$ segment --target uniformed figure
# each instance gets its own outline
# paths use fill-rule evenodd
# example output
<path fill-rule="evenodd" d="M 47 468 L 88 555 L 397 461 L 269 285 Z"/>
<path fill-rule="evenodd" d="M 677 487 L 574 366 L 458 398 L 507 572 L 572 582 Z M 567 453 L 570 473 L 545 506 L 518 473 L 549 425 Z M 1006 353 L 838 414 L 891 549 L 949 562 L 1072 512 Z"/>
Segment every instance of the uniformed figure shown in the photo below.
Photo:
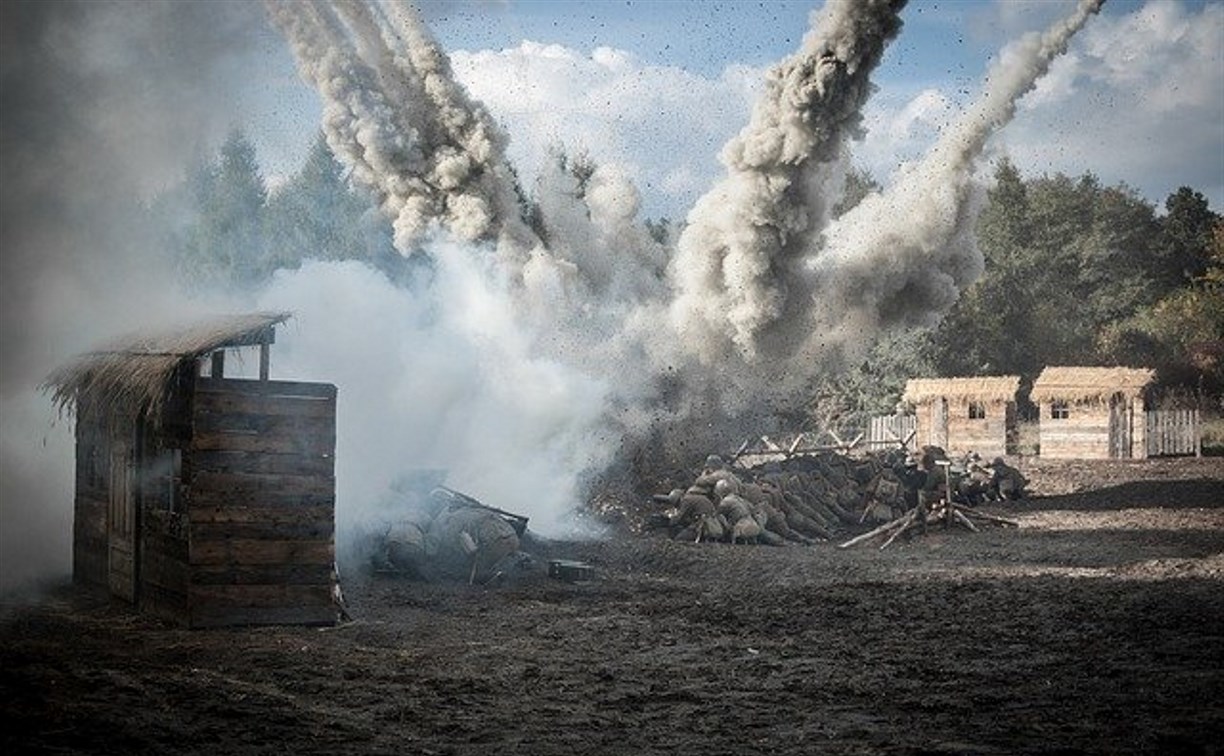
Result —
<path fill-rule="evenodd" d="M 962 477 L 958 491 L 962 501 L 972 506 L 976 506 L 992 498 L 993 476 L 979 461 L 971 460 L 968 465 L 966 474 Z"/>
<path fill-rule="evenodd" d="M 1006 464 L 1005 460 L 1001 457 L 996 457 L 991 464 L 992 477 L 992 487 L 998 499 L 1003 500 L 1013 500 L 1023 498 L 1026 492 L 1027 480 L 1019 470 Z"/>
<path fill-rule="evenodd" d="M 904 499 L 906 508 L 911 509 L 919 505 L 922 498 L 920 493 L 927 488 L 929 473 L 919 465 L 919 461 L 915 456 L 909 456 L 903 464 L 894 470 L 904 489 Z"/>
<path fill-rule="evenodd" d="M 440 511 L 430 524 L 425 536 L 425 549 L 430 569 L 437 574 L 452 577 L 464 577 L 470 582 L 483 582 L 493 575 L 495 565 L 506 557 L 519 550 L 520 542 L 517 531 L 505 518 L 486 508 L 459 503 L 452 503 Z"/>

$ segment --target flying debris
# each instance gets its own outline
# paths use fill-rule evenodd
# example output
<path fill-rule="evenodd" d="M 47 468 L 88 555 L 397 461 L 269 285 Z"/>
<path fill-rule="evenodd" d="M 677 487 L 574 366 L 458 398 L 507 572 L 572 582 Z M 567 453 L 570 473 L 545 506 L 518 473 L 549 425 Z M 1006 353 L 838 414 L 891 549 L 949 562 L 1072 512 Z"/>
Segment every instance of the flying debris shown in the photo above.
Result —
<path fill-rule="evenodd" d="M 921 160 L 904 168 L 894 183 L 834 220 L 853 144 L 862 135 L 863 109 L 874 89 L 871 79 L 889 43 L 901 33 L 904 0 L 831 0 L 816 12 L 798 50 L 771 68 L 749 123 L 721 149 L 725 175 L 693 207 L 673 250 L 652 239 L 638 221 L 638 193 L 622 170 L 560 157 L 540 175 L 527 199 L 506 159 L 507 135 L 456 80 L 446 55 L 408 2 L 266 0 L 270 15 L 291 45 L 303 77 L 319 90 L 324 102 L 324 134 L 357 183 L 370 187 L 394 225 L 396 247 L 405 255 L 424 250 L 436 261 L 437 307 L 463 326 L 456 332 L 497 363 L 471 390 L 472 396 L 503 396 L 507 382 L 525 376 L 554 399 L 532 407 L 545 448 L 558 438 L 581 438 L 590 445 L 566 457 L 566 490 L 581 490 L 584 473 L 605 468 L 622 450 L 622 439 L 661 439 L 662 448 L 696 448 L 729 428 L 742 427 L 799 404 L 819 371 L 835 370 L 892 328 L 935 324 L 984 269 L 971 232 L 983 197 L 972 176 L 987 139 L 1012 119 L 1018 99 L 1032 88 L 1102 1 L 1082 0 L 1068 17 L 1005 48 L 976 101 Z"/>

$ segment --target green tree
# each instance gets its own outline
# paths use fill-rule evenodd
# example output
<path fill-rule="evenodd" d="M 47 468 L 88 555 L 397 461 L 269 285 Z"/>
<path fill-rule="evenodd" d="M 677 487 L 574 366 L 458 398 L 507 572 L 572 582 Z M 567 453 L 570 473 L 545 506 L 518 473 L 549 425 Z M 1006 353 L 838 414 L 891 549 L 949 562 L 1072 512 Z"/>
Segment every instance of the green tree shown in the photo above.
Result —
<path fill-rule="evenodd" d="M 938 372 L 948 375 L 996 374 L 1013 372 L 1028 373 L 1034 369 L 1032 346 L 1040 329 L 1033 319 L 1034 273 L 1030 255 L 1032 234 L 1028 189 L 1013 163 L 1005 159 L 996 166 L 994 186 L 988 191 L 988 201 L 979 218 L 977 233 L 979 247 L 985 259 L 985 271 L 982 277 L 964 293 L 933 334 L 932 348 Z"/>
<path fill-rule="evenodd" d="M 302 167 L 269 199 L 266 225 L 268 249 L 264 275 L 278 268 L 297 268 L 304 259 L 332 260 L 363 259 L 368 257 L 367 238 L 363 228 L 363 218 L 372 205 L 348 188 L 342 168 L 335 158 L 321 133 L 313 143 Z"/>
<path fill-rule="evenodd" d="M 1158 368 L 1161 382 L 1167 386 L 1181 386 L 1218 399 L 1224 390 L 1224 221 L 1217 221 L 1203 256 L 1203 272 L 1186 286 L 1177 289 L 1151 306 L 1143 309 L 1106 329 L 1104 339 L 1120 351 L 1138 347 L 1147 359 L 1147 364 Z"/>
<path fill-rule="evenodd" d="M 196 218 L 184 232 L 183 247 L 179 256 L 181 273 L 189 282 L 206 287 L 226 287 L 236 285 L 251 285 L 267 274 L 266 248 L 263 230 L 267 191 L 256 160 L 254 147 L 240 130 L 234 129 L 222 145 L 217 163 L 201 162 L 189 172 L 187 187 L 196 211 Z"/>
<path fill-rule="evenodd" d="M 1203 276 L 1207 270 L 1212 242 L 1213 230 L 1221 217 L 1210 210 L 1208 201 L 1201 193 L 1188 187 L 1181 187 L 1167 198 L 1165 206 L 1167 213 L 1161 222 L 1163 242 L 1155 261 L 1159 268 L 1152 273 L 1171 290 Z"/>
<path fill-rule="evenodd" d="M 1155 302 L 1158 292 L 1149 275 L 1151 251 L 1159 242 L 1159 228 L 1154 208 L 1126 186 L 1104 188 L 1091 173 L 1075 179 L 1061 174 L 1025 181 L 1009 161 L 998 164 L 994 184 L 979 220 L 978 241 L 987 265 L 983 277 L 968 291 L 936 332 L 940 369 L 946 374 L 1015 373 L 1032 378 L 1044 365 L 1131 362 L 1138 353 L 1149 354 L 1149 345 L 1104 337 L 1112 324 Z"/>

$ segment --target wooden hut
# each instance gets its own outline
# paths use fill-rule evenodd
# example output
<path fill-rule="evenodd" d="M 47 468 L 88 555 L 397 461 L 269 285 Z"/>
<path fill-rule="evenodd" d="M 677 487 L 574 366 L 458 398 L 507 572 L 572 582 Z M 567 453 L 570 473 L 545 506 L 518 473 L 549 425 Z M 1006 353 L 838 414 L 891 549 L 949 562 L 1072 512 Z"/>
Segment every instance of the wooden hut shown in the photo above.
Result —
<path fill-rule="evenodd" d="M 1016 397 L 1020 380 L 1018 376 L 989 377 L 918 378 L 908 380 L 902 400 L 916 406 L 916 425 L 915 443 L 919 446 L 931 445 L 941 447 L 950 452 L 966 453 L 972 450 L 986 458 L 1006 454 L 1014 444 L 1016 424 Z"/>
<path fill-rule="evenodd" d="M 135 336 L 83 355 L 51 374 L 44 385 L 61 409 L 76 412 L 76 477 L 74 512 L 73 569 L 75 581 L 106 587 L 111 594 L 145 611 L 191 627 L 251 624 L 330 624 L 336 621 L 334 554 L 335 385 L 269 380 L 269 352 L 277 326 L 289 316 L 285 312 L 217 317 L 182 328 Z M 258 378 L 226 377 L 225 356 L 258 349 Z"/>
<path fill-rule="evenodd" d="M 1040 453 L 1041 457 L 1081 459 L 1127 458 L 1146 458 L 1145 392 L 1155 373 L 1149 369 L 1086 367 L 1046 367 L 1034 383 L 1031 398 L 1040 408 L 1039 423 Z"/>

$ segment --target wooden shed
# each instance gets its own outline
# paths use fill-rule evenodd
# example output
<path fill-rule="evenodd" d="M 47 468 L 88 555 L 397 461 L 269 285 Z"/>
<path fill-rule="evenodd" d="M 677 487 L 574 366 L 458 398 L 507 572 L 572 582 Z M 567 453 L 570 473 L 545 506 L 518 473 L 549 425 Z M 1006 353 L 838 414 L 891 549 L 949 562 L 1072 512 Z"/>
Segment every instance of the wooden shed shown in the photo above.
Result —
<path fill-rule="evenodd" d="M 269 353 L 277 325 L 287 320 L 288 313 L 258 313 L 217 317 L 182 328 L 134 336 L 83 355 L 50 375 L 44 385 L 60 408 L 76 414 L 76 471 L 72 570 L 76 581 L 100 586 L 139 609 L 191 627 L 255 624 L 333 624 L 336 620 L 334 554 L 335 385 L 269 380 Z M 226 377 L 226 356 L 258 351 L 258 378 Z"/>
<path fill-rule="evenodd" d="M 1016 397 L 1020 381 L 1018 376 L 990 377 L 915 378 L 908 381 L 902 399 L 916 406 L 916 425 L 915 443 L 919 446 L 932 445 L 953 452 L 965 453 L 973 451 L 987 458 L 1007 454 L 1015 444 L 1016 422 Z"/>
<path fill-rule="evenodd" d="M 1046 367 L 1034 383 L 1031 398 L 1040 408 L 1039 422 L 1040 456 L 1051 458 L 1090 459 L 1119 458 L 1146 458 L 1145 392 L 1154 377 L 1154 370 L 1116 367 Z"/>

